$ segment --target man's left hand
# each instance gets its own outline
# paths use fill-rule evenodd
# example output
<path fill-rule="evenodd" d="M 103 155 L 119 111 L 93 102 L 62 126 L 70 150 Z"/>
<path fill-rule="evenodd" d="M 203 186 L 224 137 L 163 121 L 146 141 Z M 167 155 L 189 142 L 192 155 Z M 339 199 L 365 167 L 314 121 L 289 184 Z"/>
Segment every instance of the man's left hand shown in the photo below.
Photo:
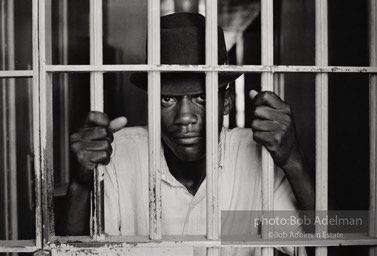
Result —
<path fill-rule="evenodd" d="M 298 146 L 296 138 L 295 127 L 290 106 L 284 102 L 281 98 L 274 93 L 269 91 L 264 91 L 258 94 L 256 91 L 252 90 L 249 95 L 252 100 L 252 120 L 251 127 L 253 131 L 253 137 L 256 142 L 265 146 L 270 153 L 276 165 L 283 169 L 292 164 L 291 162 L 299 155 Z"/>

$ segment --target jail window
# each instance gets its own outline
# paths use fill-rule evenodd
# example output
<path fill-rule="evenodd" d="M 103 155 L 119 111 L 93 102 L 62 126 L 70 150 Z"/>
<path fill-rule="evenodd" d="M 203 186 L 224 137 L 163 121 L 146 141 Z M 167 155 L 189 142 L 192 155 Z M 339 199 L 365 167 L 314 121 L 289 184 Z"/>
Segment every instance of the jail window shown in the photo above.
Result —
<path fill-rule="evenodd" d="M 334 0 L 289 1 L 257 0 L 246 1 L 214 0 L 136 0 L 128 1 L 112 0 L 60 1 L 44 0 L 21 1 L 5 0 L 0 3 L 0 115 L 1 119 L 0 152 L 0 254 L 93 254 L 236 255 L 242 253 L 267 256 L 275 253 L 297 255 L 376 255 L 376 141 L 377 6 L 374 0 L 357 2 Z M 278 123 L 255 113 L 260 104 L 264 111 L 281 112 L 290 117 L 291 140 L 297 142 L 300 159 L 294 166 L 283 166 L 271 143 L 255 134 L 259 131 L 273 133 L 270 128 L 255 128 L 257 123 Z M 302 179 L 287 170 L 302 170 L 304 164 L 308 171 Z M 314 187 L 313 198 L 306 198 L 312 188 L 303 186 L 308 179 Z M 178 173 L 178 167 L 186 166 L 185 172 Z M 194 126 L 198 130 L 183 130 Z M 187 181 L 185 175 L 196 178 Z"/>

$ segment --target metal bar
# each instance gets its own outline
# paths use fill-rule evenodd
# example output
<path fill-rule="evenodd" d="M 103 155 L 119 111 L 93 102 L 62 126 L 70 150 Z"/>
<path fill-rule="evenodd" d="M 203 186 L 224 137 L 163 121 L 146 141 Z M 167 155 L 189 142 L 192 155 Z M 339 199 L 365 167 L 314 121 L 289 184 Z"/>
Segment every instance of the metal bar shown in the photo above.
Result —
<path fill-rule="evenodd" d="M 9 183 L 9 196 L 8 201 L 10 205 L 10 226 L 11 234 L 10 239 L 15 240 L 18 238 L 18 222 L 17 215 L 18 217 L 17 196 L 17 163 L 16 144 L 16 82 L 14 78 L 9 78 L 8 83 L 6 90 L 7 91 L 8 117 L 7 124 L 8 142 L 8 163 Z M 7 27 L 7 49 L 8 55 L 7 60 L 7 68 L 11 70 L 15 69 L 15 56 L 14 33 L 14 0 L 7 0 L 7 19 L 6 23 Z"/>
<path fill-rule="evenodd" d="M 262 54 L 262 59 L 261 61 L 262 65 L 274 65 L 273 30 L 273 0 L 261 0 L 261 12 Z M 262 148 L 262 208 L 263 214 L 271 215 L 272 213 L 274 205 L 273 187 L 274 181 L 274 165 L 273 160 L 266 148 Z M 262 91 L 273 91 L 273 73 L 269 72 L 264 72 L 261 77 L 261 87 Z M 271 226 L 262 226 L 262 239 L 269 239 L 269 234 L 272 230 Z M 273 248 L 262 248 L 262 256 L 273 256 Z"/>
<path fill-rule="evenodd" d="M 161 240 L 162 235 L 161 220 L 161 184 L 160 169 L 161 147 L 161 120 L 160 97 L 160 85 L 161 81 L 159 71 L 155 72 L 148 72 L 148 138 L 149 148 L 148 152 L 149 168 L 149 238 L 152 240 Z M 148 64 L 152 64 L 156 65 L 160 64 L 160 0 L 148 0 Z"/>
<path fill-rule="evenodd" d="M 370 106 L 370 218 L 369 237 L 377 237 L 377 222 L 376 218 L 377 214 L 377 188 L 376 184 L 377 180 L 377 87 L 377 75 L 375 74 L 370 75 L 369 92 L 370 98 L 369 102 Z M 369 50 L 370 66 L 377 67 L 377 4 L 375 0 L 369 0 Z M 369 256 L 377 256 L 377 247 L 371 247 L 369 251 Z"/>
<path fill-rule="evenodd" d="M 60 182 L 63 184 L 69 184 L 69 151 L 70 153 L 69 144 L 69 109 L 68 98 L 69 94 L 68 89 L 68 74 L 65 73 L 60 75 L 60 79 L 59 83 L 60 87 L 60 105 L 60 144 L 62 149 L 60 152 Z M 68 0 L 60 0 L 59 3 L 59 58 L 60 62 L 64 65 L 68 64 Z"/>
<path fill-rule="evenodd" d="M 73 73 L 82 72 L 118 72 L 141 71 L 179 72 L 231 72 L 260 73 L 264 72 L 279 73 L 367 73 L 377 74 L 377 67 L 362 67 L 340 66 L 296 66 L 274 65 L 245 65 L 241 66 L 229 65 L 154 65 L 142 65 L 138 64 L 136 65 L 62 65 L 49 65 L 46 67 L 48 72 L 69 72 Z M 0 71 L 0 76 L 1 78 L 2 71 Z"/>
<path fill-rule="evenodd" d="M 33 71 L 31 70 L 9 70 L 7 71 L 0 71 L 0 78 L 13 78 L 20 77 L 29 78 L 33 76 Z"/>
<path fill-rule="evenodd" d="M 33 78 L 32 87 L 32 94 L 33 130 L 34 175 L 35 183 L 34 181 L 35 191 L 35 216 L 36 239 L 35 243 L 37 248 L 42 248 L 42 234 L 43 230 L 42 221 L 42 215 L 41 208 L 42 210 L 41 189 L 41 160 L 40 156 L 41 150 L 41 137 L 40 129 L 39 102 L 40 95 L 39 88 L 39 11 L 38 0 L 33 0 L 32 5 L 32 38 L 33 60 L 33 70 L 31 74 Z"/>
<path fill-rule="evenodd" d="M 39 39 L 39 56 L 35 56 L 35 58 L 39 58 L 39 81 L 39 104 L 37 105 L 39 113 L 39 130 L 35 131 L 40 133 L 38 138 L 40 139 L 40 151 L 35 153 L 40 155 L 40 165 L 42 188 L 42 204 L 43 208 L 42 212 L 43 216 L 43 238 L 42 245 L 48 242 L 50 236 L 54 235 L 54 216 L 53 197 L 54 193 L 53 152 L 53 147 L 52 143 L 53 139 L 53 124 L 52 83 L 52 74 L 46 73 L 46 64 L 52 63 L 51 62 L 51 0 L 39 0 L 39 27 L 38 31 Z"/>
<path fill-rule="evenodd" d="M 219 218 L 220 214 L 219 209 L 218 173 L 218 72 L 206 72 L 206 146 L 206 164 L 207 200 L 207 207 L 206 211 L 207 217 L 207 239 L 212 240 L 219 240 L 219 235 L 220 223 Z M 206 0 L 205 4 L 206 8 L 205 45 L 206 52 L 205 61 L 207 65 L 218 65 L 218 42 L 217 7 L 217 0 Z M 220 255 L 220 250 L 217 248 L 211 248 L 207 248 L 207 255 Z"/>
<path fill-rule="evenodd" d="M 324 211 L 328 210 L 328 74 L 316 74 L 316 91 L 315 95 L 316 99 L 316 211 Z M 316 65 L 324 66 L 328 65 L 328 9 L 327 0 L 316 0 L 315 4 L 316 12 L 316 29 L 315 33 L 316 43 Z M 327 256 L 327 247 L 317 247 L 315 251 L 316 256 Z M 316 232 L 321 233 L 327 231 L 327 227 L 322 225 L 320 226 L 316 225 Z"/>
<path fill-rule="evenodd" d="M 81 251 L 85 249 L 102 251 L 105 247 L 113 249 L 142 248 L 180 247 L 184 246 L 201 247 L 219 247 L 223 248 L 238 247 L 248 248 L 255 247 L 295 247 L 308 246 L 312 247 L 317 246 L 353 246 L 357 245 L 362 246 L 373 245 L 377 245 L 377 238 L 371 238 L 366 234 L 344 234 L 343 238 L 329 239 L 315 239 L 293 240 L 269 240 L 263 239 L 248 241 L 236 241 L 233 243 L 225 243 L 224 241 L 214 240 L 208 240 L 205 235 L 171 236 L 163 236 L 162 241 L 156 242 L 149 239 L 149 236 L 112 236 L 106 237 L 102 242 L 93 241 L 90 236 L 82 237 L 56 237 L 55 241 L 49 244 L 49 248 L 60 250 L 69 248 L 70 252 Z"/>
<path fill-rule="evenodd" d="M 103 33 L 103 28 L 102 1 L 94 0 L 90 0 L 90 21 L 89 19 L 90 27 L 90 63 L 96 65 L 102 65 L 103 61 L 103 41 L 102 37 Z M 103 176 L 97 167 L 94 173 L 94 189 L 93 193 L 94 203 L 94 209 L 92 227 L 93 228 L 92 233 L 94 239 L 99 240 L 103 239 L 103 215 L 102 211 L 103 207 Z M 104 112 L 103 86 L 103 74 L 100 72 L 92 72 L 90 75 L 90 109 L 93 111 L 97 111 Z"/>

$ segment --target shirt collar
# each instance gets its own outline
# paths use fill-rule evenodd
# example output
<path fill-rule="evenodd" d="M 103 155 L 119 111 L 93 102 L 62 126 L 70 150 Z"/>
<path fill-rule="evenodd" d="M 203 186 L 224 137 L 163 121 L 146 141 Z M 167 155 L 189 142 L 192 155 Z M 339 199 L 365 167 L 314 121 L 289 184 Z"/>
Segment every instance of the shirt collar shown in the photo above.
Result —
<path fill-rule="evenodd" d="M 184 186 L 179 182 L 178 182 L 170 172 L 164 155 L 164 150 L 162 144 L 161 145 L 161 161 L 160 165 L 161 165 L 159 170 L 161 175 L 161 179 L 173 186 Z M 219 172 L 223 169 L 224 165 L 225 142 L 225 133 L 226 128 L 222 127 L 222 128 L 221 132 L 219 136 L 218 153 L 218 167 Z"/>

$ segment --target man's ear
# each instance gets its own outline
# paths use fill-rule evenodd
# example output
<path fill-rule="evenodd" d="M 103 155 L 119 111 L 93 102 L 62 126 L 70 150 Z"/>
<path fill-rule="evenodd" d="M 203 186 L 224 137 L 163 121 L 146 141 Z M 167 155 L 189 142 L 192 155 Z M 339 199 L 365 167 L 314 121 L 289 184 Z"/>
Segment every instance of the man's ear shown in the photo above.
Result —
<path fill-rule="evenodd" d="M 225 92 L 224 99 L 224 115 L 228 115 L 231 111 L 233 107 L 234 101 L 234 96 L 235 98 L 234 92 L 234 88 L 233 86 L 229 86 L 226 90 Z"/>

